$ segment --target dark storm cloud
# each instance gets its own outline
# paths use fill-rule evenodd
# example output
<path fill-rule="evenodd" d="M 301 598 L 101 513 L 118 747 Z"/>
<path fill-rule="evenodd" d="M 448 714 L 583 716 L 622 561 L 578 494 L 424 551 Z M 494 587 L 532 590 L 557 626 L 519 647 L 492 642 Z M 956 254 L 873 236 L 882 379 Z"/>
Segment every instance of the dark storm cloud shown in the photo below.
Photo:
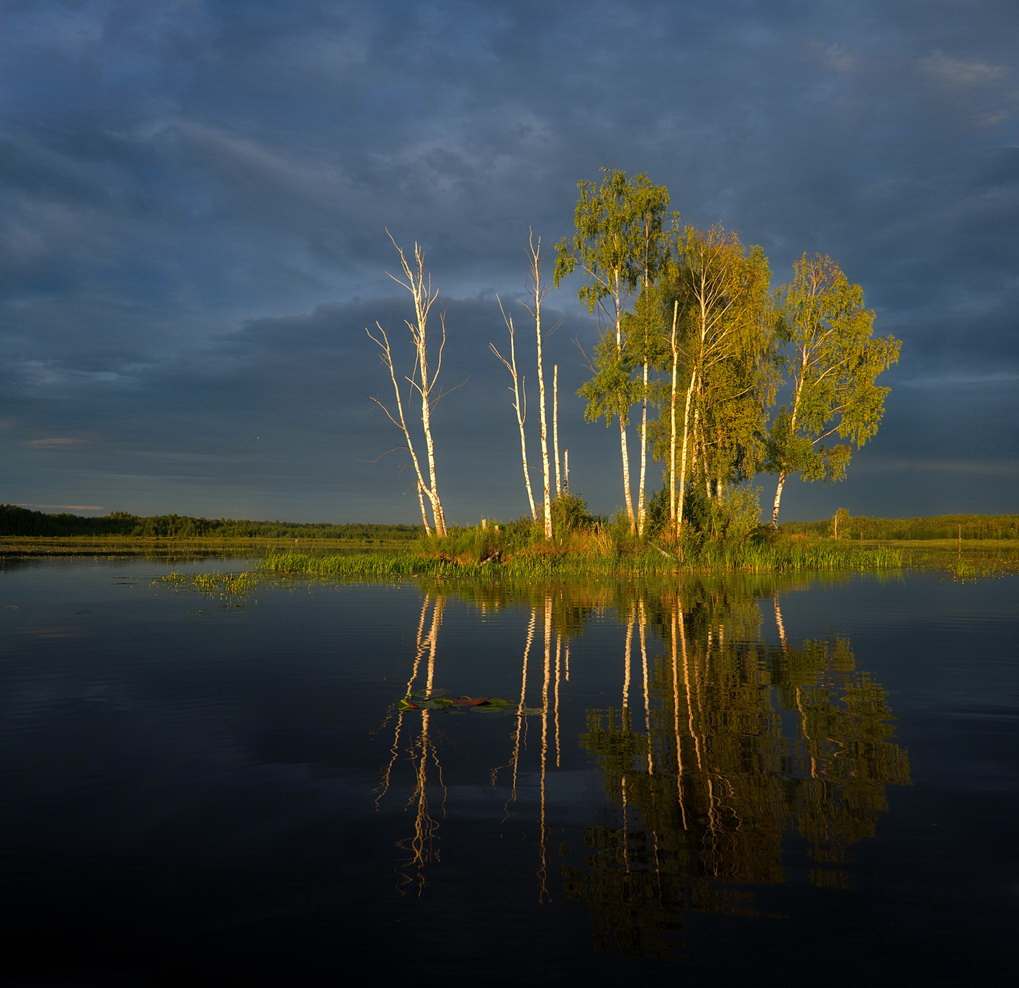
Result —
<path fill-rule="evenodd" d="M 1005 475 L 1015 480 L 1015 382 L 1019 373 L 1015 316 L 1019 302 L 1019 74 L 1013 49 L 1019 14 L 1010 2 L 672 2 L 544 4 L 529 1 L 220 3 L 215 0 L 86 0 L 0 5 L 0 414 L 11 456 L 0 500 L 109 504 L 130 509 L 413 518 L 394 480 L 396 458 L 370 463 L 393 440 L 367 396 L 388 387 L 364 330 L 378 318 L 398 332 L 408 304 L 385 274 L 398 268 L 387 228 L 407 249 L 420 240 L 450 321 L 449 384 L 465 381 L 439 408 L 450 491 L 463 515 L 509 511 L 516 439 L 501 368 L 486 347 L 505 337 L 493 292 L 509 299 L 523 287 L 529 227 L 551 244 L 570 232 L 578 178 L 597 180 L 602 166 L 643 173 L 668 186 L 685 222 L 731 226 L 770 255 L 777 284 L 803 250 L 830 253 L 864 289 L 881 331 L 904 339 L 902 363 L 881 381 L 894 386 L 884 427 L 851 469 L 868 487 L 804 491 L 802 512 L 844 493 L 888 502 L 913 463 L 964 480 L 915 512 L 966 507 L 971 493 L 1015 507 Z M 576 390 L 584 373 L 573 335 L 589 344 L 594 329 L 575 311 L 575 280 L 548 302 L 572 316 L 554 343 L 578 480 L 604 512 L 619 504 L 610 443 L 600 425 L 584 425 Z M 60 437 L 87 440 L 61 450 L 25 445 Z"/>

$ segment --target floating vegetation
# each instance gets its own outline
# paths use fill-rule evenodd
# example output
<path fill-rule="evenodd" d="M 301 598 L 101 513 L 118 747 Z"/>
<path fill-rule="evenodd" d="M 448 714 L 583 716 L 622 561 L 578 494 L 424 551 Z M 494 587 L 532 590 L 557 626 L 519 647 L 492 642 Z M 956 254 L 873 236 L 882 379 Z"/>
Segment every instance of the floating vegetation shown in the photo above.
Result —
<path fill-rule="evenodd" d="M 192 574 L 183 574 L 175 571 L 152 580 L 152 586 L 167 586 L 178 591 L 197 593 L 220 599 L 233 599 L 245 596 L 251 592 L 260 581 L 261 577 L 257 571 L 243 571 L 239 573 L 226 573 L 216 572 Z"/>
<path fill-rule="evenodd" d="M 396 707 L 400 710 L 447 710 L 453 708 L 496 710 L 518 709 L 518 704 L 500 697 L 471 697 L 467 696 L 449 697 L 442 691 L 430 693 L 412 693 L 396 702 Z"/>

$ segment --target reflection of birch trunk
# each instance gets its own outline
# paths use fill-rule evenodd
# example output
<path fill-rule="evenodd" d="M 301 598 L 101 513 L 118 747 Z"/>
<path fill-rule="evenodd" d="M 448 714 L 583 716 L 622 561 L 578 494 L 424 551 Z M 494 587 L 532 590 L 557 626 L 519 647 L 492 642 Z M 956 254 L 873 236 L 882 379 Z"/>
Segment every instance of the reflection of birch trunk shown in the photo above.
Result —
<path fill-rule="evenodd" d="M 624 719 L 629 705 L 629 692 L 631 677 L 631 660 L 634 629 L 634 622 L 632 609 L 627 621 L 624 649 L 624 674 L 622 690 L 622 704 Z"/>
<path fill-rule="evenodd" d="M 654 756 L 655 741 L 652 733 L 650 707 L 649 662 L 647 643 L 647 616 L 644 596 L 638 598 L 638 622 L 641 659 L 642 693 L 644 709 L 644 724 L 647 741 L 646 750 L 646 765 L 649 779 L 655 775 Z M 661 867 L 658 830 L 651 828 L 649 832 L 652 848 L 653 870 L 657 896 L 661 897 Z M 659 794 L 653 783 L 650 787 L 650 797 L 653 810 L 653 819 L 658 819 L 657 806 L 659 802 Z"/>
<path fill-rule="evenodd" d="M 788 643 L 781 611 L 777 589 L 773 595 L 773 605 L 776 627 L 778 632 L 781 648 L 783 655 L 788 655 Z"/>
<path fill-rule="evenodd" d="M 695 758 L 698 770 L 703 772 L 704 768 L 700 739 L 694 722 L 694 710 L 693 687 L 691 682 L 690 661 L 687 638 L 685 631 L 685 618 L 680 601 L 677 603 L 679 634 L 679 641 L 682 659 L 685 702 L 687 713 L 687 729 L 694 746 Z"/>
<path fill-rule="evenodd" d="M 682 748 L 682 736 L 680 728 L 680 698 L 679 685 L 681 652 L 684 669 L 686 665 L 685 650 L 685 635 L 682 616 L 682 600 L 677 596 L 672 609 L 670 625 L 670 649 L 672 661 L 672 681 L 673 731 L 676 765 L 677 800 L 679 805 L 681 824 L 684 831 L 690 828 L 686 815 L 684 786 L 684 766 Z"/>
<path fill-rule="evenodd" d="M 800 720 L 801 736 L 806 745 L 810 767 L 810 777 L 815 780 L 819 775 L 817 752 L 817 744 L 811 736 L 807 719 L 807 713 L 803 699 L 801 686 L 797 685 L 793 687 L 794 700 Z M 775 621 L 778 633 L 783 656 L 788 656 L 788 643 L 777 590 L 773 595 L 773 605 Z"/>
<path fill-rule="evenodd" d="M 542 722 L 539 787 L 539 837 L 540 859 L 537 875 L 539 882 L 539 901 L 550 901 L 551 897 L 547 885 L 547 836 L 546 813 L 546 789 L 548 754 L 549 691 L 551 674 L 552 612 L 552 597 L 546 594 L 544 605 L 544 660 L 542 698 Z"/>
<path fill-rule="evenodd" d="M 537 609 L 532 607 L 521 664 L 521 675 L 520 698 L 517 711 L 517 721 L 514 733 L 513 751 L 511 758 L 512 775 L 511 784 L 511 794 L 506 806 L 507 813 L 510 802 L 515 802 L 517 793 L 520 753 L 526 730 L 526 718 L 525 714 L 528 673 L 529 654 L 532 646 L 537 620 Z M 492 773 L 492 781 L 494 785 L 498 770 Z"/>
<path fill-rule="evenodd" d="M 411 697 L 423 658 L 427 652 L 429 639 L 435 640 L 436 634 L 427 634 L 425 630 L 431 603 L 431 596 L 425 593 L 422 602 L 417 630 L 415 656 L 410 675 L 405 688 L 404 697 Z M 397 710 L 396 722 L 390 760 L 383 770 L 382 779 L 376 803 L 376 808 L 389 788 L 392 769 L 398 757 L 399 751 L 399 740 L 405 711 Z"/>
<path fill-rule="evenodd" d="M 632 603 L 627 620 L 624 648 L 624 674 L 622 692 L 621 726 L 624 732 L 628 732 L 630 728 L 629 693 L 631 677 L 631 662 L 634 628 L 634 617 Z M 623 767 L 620 777 L 620 799 L 622 810 L 622 848 L 624 867 L 627 873 L 630 869 L 629 856 L 629 804 L 627 784 L 627 769 Z"/>
<path fill-rule="evenodd" d="M 645 732 L 648 738 L 647 755 L 647 768 L 649 776 L 655 775 L 653 751 L 654 747 L 651 725 L 650 696 L 649 689 L 649 669 L 646 630 L 646 612 L 644 600 L 642 596 L 639 601 L 639 618 L 642 686 Z"/>
<path fill-rule="evenodd" d="M 818 778 L 819 774 L 817 751 L 817 743 L 812 737 L 808 727 L 807 714 L 803 701 L 802 692 L 802 687 L 796 686 L 794 690 L 794 697 L 796 706 L 800 719 L 801 735 L 806 745 L 809 759 L 811 780 Z"/>
<path fill-rule="evenodd" d="M 557 768 L 561 766 L 561 755 L 559 709 L 559 693 L 562 671 L 563 638 L 561 634 L 557 632 L 555 638 L 555 657 L 554 674 L 553 707 L 555 749 L 556 753 L 555 764 Z"/>
<path fill-rule="evenodd" d="M 434 845 L 437 838 L 438 822 L 430 811 L 428 796 L 430 764 L 435 766 L 437 781 L 443 792 L 443 813 L 445 800 L 445 787 L 437 751 L 430 735 L 430 710 L 424 709 L 421 713 L 421 728 L 417 741 L 410 749 L 410 758 L 414 771 L 414 788 L 406 806 L 414 809 L 414 830 L 408 845 L 401 842 L 400 846 L 409 848 L 412 857 L 404 864 L 404 883 L 417 886 L 417 894 L 421 895 L 426 883 L 424 869 L 428 864 L 439 860 L 439 853 Z M 430 595 L 425 594 L 418 624 L 415 659 L 407 688 L 407 696 L 412 695 L 424 663 L 424 678 L 423 693 L 426 698 L 432 695 L 434 687 L 438 635 L 442 622 L 445 598 L 438 595 L 432 603 Z M 394 738 L 394 752 L 399 742 Z M 398 720 L 397 737 L 402 720 Z M 429 622 L 429 608 L 431 604 L 431 617 Z M 388 786 L 388 769 L 385 780 Z"/>

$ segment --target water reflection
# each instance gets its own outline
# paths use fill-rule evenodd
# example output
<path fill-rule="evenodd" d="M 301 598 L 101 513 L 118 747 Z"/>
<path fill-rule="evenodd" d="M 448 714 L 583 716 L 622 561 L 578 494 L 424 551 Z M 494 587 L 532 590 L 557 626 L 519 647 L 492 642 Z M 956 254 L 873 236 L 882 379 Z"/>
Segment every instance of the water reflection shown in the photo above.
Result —
<path fill-rule="evenodd" d="M 439 860 L 438 841 L 439 823 L 429 806 L 429 789 L 438 788 L 443 797 L 439 812 L 444 813 L 445 787 L 439 755 L 431 724 L 432 709 L 416 710 L 416 725 L 410 725 L 407 756 L 412 768 L 414 783 L 407 805 L 414 815 L 413 833 L 398 846 L 410 854 L 398 867 L 400 891 L 414 890 L 419 896 L 425 887 L 427 866 Z M 433 696 L 438 638 L 445 606 L 445 595 L 423 595 L 417 630 L 415 656 L 405 691 L 407 697 L 419 694 L 426 698 Z M 393 768 L 400 756 L 406 710 L 401 708 L 396 711 L 394 732 L 390 760 L 384 768 L 376 802 L 377 807 L 389 790 Z"/>
<path fill-rule="evenodd" d="M 828 889 L 850 888 L 853 847 L 874 833 L 877 820 L 887 808 L 887 787 L 910 784 L 907 752 L 893 740 L 893 719 L 885 690 L 859 669 L 848 638 L 797 641 L 782 613 L 776 588 L 704 580 L 669 586 L 560 588 L 531 594 L 506 762 L 490 769 L 490 785 L 509 777 L 504 820 L 517 797 L 525 759 L 536 759 L 537 858 L 534 878 L 540 902 L 561 894 L 587 902 L 597 951 L 664 958 L 674 952 L 685 915 L 694 912 L 762 915 L 758 887 L 785 882 L 788 863 L 807 857 L 811 885 Z M 413 779 L 406 805 L 414 824 L 400 847 L 407 853 L 398 878 L 404 891 L 425 893 L 427 869 L 440 863 L 438 844 L 446 794 L 436 724 L 443 710 L 397 710 L 389 761 L 383 768 L 378 801 L 389 795 L 394 767 L 404 759 Z M 623 627 L 616 703 L 586 710 L 586 728 L 577 738 L 563 737 L 559 709 L 570 693 L 570 651 L 580 647 L 588 620 L 614 614 Z M 575 742 L 592 755 L 611 815 L 585 825 L 583 854 L 551 845 L 547 796 L 561 762 L 563 746 Z M 424 593 L 405 695 L 433 696 L 447 590 L 436 588 Z M 489 611 L 513 604 L 505 589 L 477 587 L 469 593 Z M 761 643 L 765 612 L 774 621 L 779 645 L 767 647 Z M 528 732 L 538 732 L 537 753 L 528 754 Z"/>

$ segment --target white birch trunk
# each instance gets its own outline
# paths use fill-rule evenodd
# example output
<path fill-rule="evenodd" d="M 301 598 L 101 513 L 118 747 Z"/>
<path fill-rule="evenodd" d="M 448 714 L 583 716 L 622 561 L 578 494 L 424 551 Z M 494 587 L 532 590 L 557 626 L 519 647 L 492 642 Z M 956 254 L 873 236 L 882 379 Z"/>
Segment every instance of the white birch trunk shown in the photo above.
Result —
<path fill-rule="evenodd" d="M 382 409 L 393 424 L 400 430 L 404 437 L 405 446 L 410 455 L 416 479 L 415 483 L 425 534 L 430 536 L 433 530 L 429 519 L 425 501 L 425 493 L 427 489 L 415 447 L 405 418 L 400 388 L 395 373 L 390 344 L 386 331 L 376 322 L 379 334 L 377 338 L 370 330 L 366 329 L 367 334 L 382 350 L 380 358 L 389 372 L 394 391 L 396 415 L 392 414 L 380 400 L 372 397 L 373 401 Z"/>
<path fill-rule="evenodd" d="M 438 293 L 431 290 L 430 281 L 424 266 L 424 252 L 415 242 L 413 266 L 390 234 L 390 238 L 397 250 L 405 280 L 389 275 L 392 279 L 410 292 L 414 303 L 415 321 L 405 320 L 414 344 L 416 357 L 414 368 L 406 379 L 412 389 L 420 397 L 422 430 L 425 446 L 425 457 L 428 469 L 427 483 L 425 481 L 405 423 L 403 427 L 417 472 L 422 496 L 429 502 L 432 512 L 432 523 L 436 535 L 443 538 L 446 534 L 444 514 L 438 490 L 434 443 L 431 428 L 431 408 L 437 399 L 434 393 L 441 369 L 442 357 L 446 336 L 444 320 L 441 320 L 441 333 L 435 370 L 430 371 L 427 331 L 428 313 Z"/>
<path fill-rule="evenodd" d="M 560 455 L 558 421 L 558 364 L 553 365 L 553 412 L 552 416 L 553 434 L 553 451 L 555 486 L 555 495 L 557 499 L 563 492 L 560 467 Z"/>
<path fill-rule="evenodd" d="M 514 396 L 513 405 L 518 425 L 524 482 L 532 519 L 536 524 L 538 516 L 530 477 L 527 451 L 525 423 L 526 417 L 526 396 L 521 387 L 515 354 L 515 330 L 512 318 L 506 314 L 499 299 L 499 306 L 508 330 L 510 341 L 510 360 L 506 359 L 493 344 L 489 344 L 490 350 L 504 365 L 510 373 L 512 382 L 512 391 Z"/>
<path fill-rule="evenodd" d="M 677 429 L 676 416 L 676 407 L 678 387 L 678 362 L 679 352 L 677 342 L 678 299 L 674 303 L 674 313 L 670 340 L 672 361 L 671 368 L 670 409 L 669 496 L 669 511 L 670 529 L 674 538 L 677 534 L 677 489 L 676 466 Z"/>
<path fill-rule="evenodd" d="M 642 414 L 640 430 L 641 448 L 638 491 L 637 520 L 638 535 L 643 537 L 645 526 L 646 515 L 645 496 L 647 454 L 647 395 L 649 368 L 646 362 L 642 365 L 642 383 L 643 387 L 642 408 Z"/>
<path fill-rule="evenodd" d="M 781 499 L 785 483 L 788 477 L 787 473 L 780 471 L 778 478 L 772 510 L 772 529 L 777 531 L 778 527 L 778 521 Z"/>
<path fill-rule="evenodd" d="M 539 411 L 540 437 L 543 483 L 543 532 L 546 539 L 552 539 L 551 485 L 546 406 L 545 383 L 543 365 L 543 345 L 541 321 L 541 304 L 545 293 L 541 277 L 540 238 L 535 239 L 532 232 L 529 241 L 529 247 L 531 259 L 531 292 L 533 300 L 533 308 L 528 307 L 535 322 L 537 369 L 539 393 Z"/>

